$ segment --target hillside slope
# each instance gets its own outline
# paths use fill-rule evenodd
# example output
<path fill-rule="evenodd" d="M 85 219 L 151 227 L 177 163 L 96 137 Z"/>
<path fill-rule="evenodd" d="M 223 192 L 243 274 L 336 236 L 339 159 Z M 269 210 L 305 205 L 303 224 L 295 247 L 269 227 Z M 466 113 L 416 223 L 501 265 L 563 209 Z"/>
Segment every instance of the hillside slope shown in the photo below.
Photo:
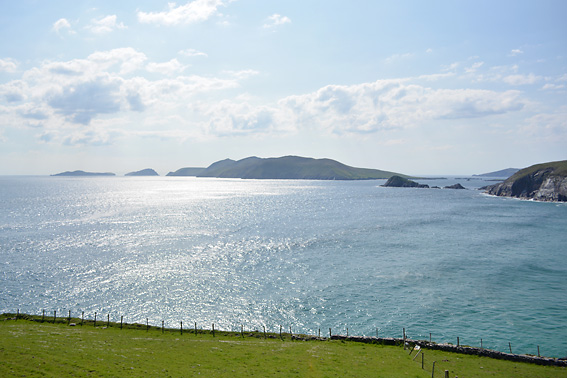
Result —
<path fill-rule="evenodd" d="M 567 160 L 534 165 L 523 169 L 513 175 L 503 182 L 482 188 L 490 195 L 505 196 L 526 199 L 532 199 L 540 201 L 567 201 Z"/>

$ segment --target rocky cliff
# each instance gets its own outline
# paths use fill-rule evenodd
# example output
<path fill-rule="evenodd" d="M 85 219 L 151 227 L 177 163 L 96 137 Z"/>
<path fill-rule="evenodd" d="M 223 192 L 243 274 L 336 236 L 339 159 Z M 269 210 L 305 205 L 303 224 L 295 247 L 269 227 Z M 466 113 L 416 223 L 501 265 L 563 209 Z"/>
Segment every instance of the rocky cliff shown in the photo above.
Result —
<path fill-rule="evenodd" d="M 563 202 L 567 201 L 567 160 L 535 165 L 521 170 L 503 182 L 482 188 L 489 194 L 500 196 L 504 196 L 542 201 L 559 201 Z"/>

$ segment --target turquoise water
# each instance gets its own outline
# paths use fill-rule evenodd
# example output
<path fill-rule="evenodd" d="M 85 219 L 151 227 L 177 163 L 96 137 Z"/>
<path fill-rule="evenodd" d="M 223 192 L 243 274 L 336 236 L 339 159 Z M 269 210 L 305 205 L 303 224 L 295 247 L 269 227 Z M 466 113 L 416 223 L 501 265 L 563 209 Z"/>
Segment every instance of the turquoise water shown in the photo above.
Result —
<path fill-rule="evenodd" d="M 67 313 L 104 316 L 134 322 L 179 326 L 179 322 L 229 330 L 252 329 L 279 331 L 279 325 L 298 333 L 327 334 L 330 327 L 336 334 L 373 335 L 400 337 L 404 327 L 409 337 L 456 343 L 478 346 L 507 351 L 510 342 L 515 353 L 537 353 L 537 345 L 545 356 L 567 357 L 567 205 L 514 200 L 487 196 L 474 189 L 488 183 L 480 180 L 451 180 L 423 181 L 434 186 L 459 182 L 471 190 L 441 190 L 379 187 L 384 181 L 349 182 L 116 177 L 108 178 L 0 177 L 0 312 Z"/>

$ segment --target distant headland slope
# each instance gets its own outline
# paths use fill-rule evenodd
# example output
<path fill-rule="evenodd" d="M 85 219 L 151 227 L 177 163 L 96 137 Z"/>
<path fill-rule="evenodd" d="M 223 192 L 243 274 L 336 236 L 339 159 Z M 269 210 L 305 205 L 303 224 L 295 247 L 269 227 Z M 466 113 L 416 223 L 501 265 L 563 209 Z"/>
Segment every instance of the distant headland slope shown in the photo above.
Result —
<path fill-rule="evenodd" d="M 188 167 L 184 167 L 186 168 L 181 168 L 176 171 L 172 172 L 170 172 L 165 176 L 196 176 L 200 174 L 206 168 Z"/>
<path fill-rule="evenodd" d="M 507 178 L 511 176 L 520 170 L 521 169 L 513 168 L 507 168 L 507 169 L 481 174 L 476 174 L 472 176 L 475 177 L 488 177 L 503 178 Z"/>
<path fill-rule="evenodd" d="M 154 170 L 149 168 L 138 171 L 132 172 L 125 174 L 125 176 L 159 176 L 159 174 Z"/>
<path fill-rule="evenodd" d="M 373 169 L 355 168 L 330 159 L 318 159 L 293 156 L 286 156 L 277 158 L 266 158 L 250 157 L 236 161 L 229 159 L 215 162 L 196 176 L 199 177 L 235 178 L 250 179 L 299 179 L 322 180 L 353 180 L 386 179 L 394 175 L 407 176 L 392 172 Z"/>
<path fill-rule="evenodd" d="M 567 201 L 567 160 L 538 164 L 522 169 L 501 183 L 488 186 L 483 188 L 488 194 L 499 196 L 504 196 L 543 201 Z"/>
<path fill-rule="evenodd" d="M 78 170 L 74 171 L 68 171 L 52 175 L 50 176 L 116 176 L 114 175 L 116 174 L 107 172 L 107 173 L 86 172 L 81 170 Z"/>

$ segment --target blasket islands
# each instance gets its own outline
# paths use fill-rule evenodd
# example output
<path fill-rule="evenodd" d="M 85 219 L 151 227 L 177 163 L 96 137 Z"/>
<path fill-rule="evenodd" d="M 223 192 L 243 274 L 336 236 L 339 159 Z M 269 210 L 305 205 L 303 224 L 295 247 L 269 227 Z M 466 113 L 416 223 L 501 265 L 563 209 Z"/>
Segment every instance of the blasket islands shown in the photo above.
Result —
<path fill-rule="evenodd" d="M 383 170 L 352 167 L 331 159 L 318 159 L 295 156 L 286 156 L 275 158 L 266 158 L 250 157 L 239 160 L 227 159 L 215 162 L 206 168 L 186 167 L 168 173 L 166 176 L 255 179 L 287 179 L 322 180 L 372 180 L 385 179 L 389 180 L 382 186 L 388 187 L 413 188 L 429 188 L 429 186 L 411 180 L 411 176 Z M 501 182 L 481 188 L 486 194 L 540 201 L 567 202 L 567 160 L 559 161 L 537 164 L 520 170 L 511 168 L 500 171 L 512 175 Z M 78 170 L 59 173 L 51 176 L 115 176 L 115 173 L 103 173 L 87 172 Z M 125 176 L 159 176 L 155 170 L 148 168 L 142 170 L 129 173 Z M 459 184 L 455 184 L 444 189 L 466 189 Z"/>

